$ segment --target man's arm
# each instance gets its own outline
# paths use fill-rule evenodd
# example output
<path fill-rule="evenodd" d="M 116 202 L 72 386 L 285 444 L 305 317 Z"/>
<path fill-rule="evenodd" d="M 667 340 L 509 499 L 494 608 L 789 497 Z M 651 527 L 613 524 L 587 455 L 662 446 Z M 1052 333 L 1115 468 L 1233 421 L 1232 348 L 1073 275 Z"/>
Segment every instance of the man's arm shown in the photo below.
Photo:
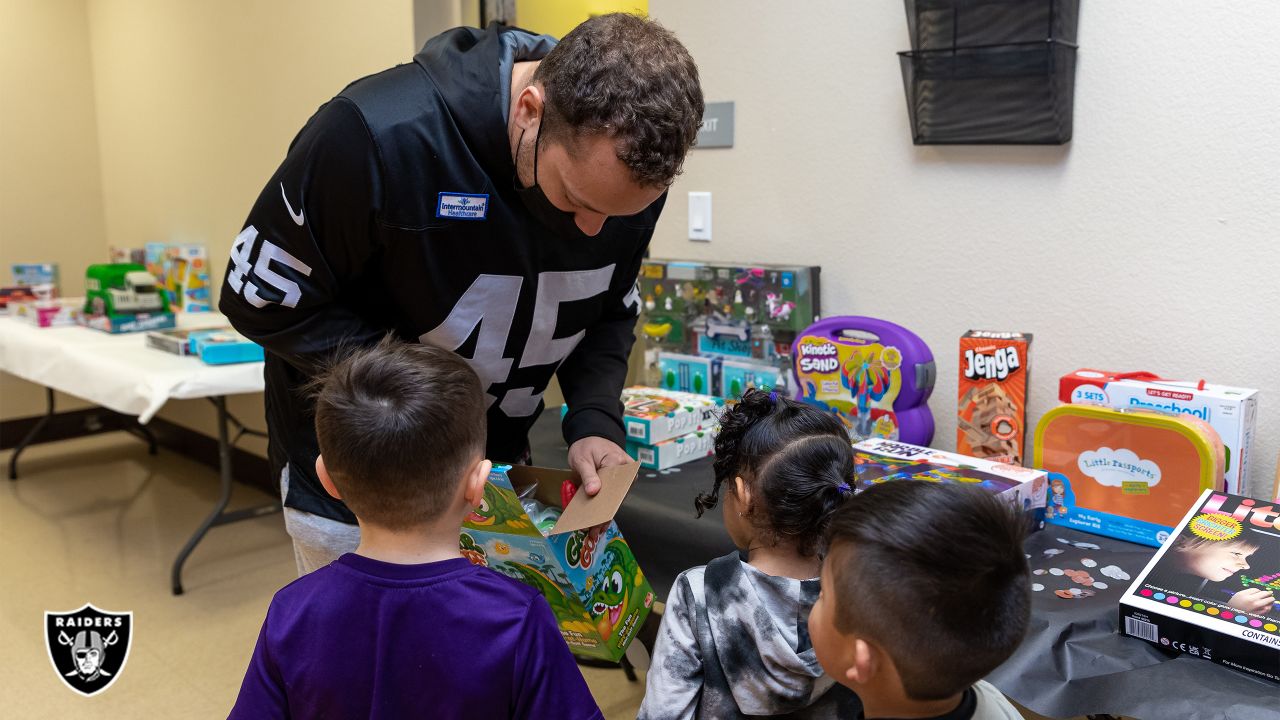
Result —
<path fill-rule="evenodd" d="M 561 426 L 568 445 L 570 467 L 579 473 L 587 493 L 593 495 L 599 490 L 598 469 L 631 462 L 624 450 L 626 436 L 622 420 L 621 392 L 627 376 L 630 353 L 635 340 L 635 325 L 640 309 L 640 299 L 636 280 L 648 243 L 648 239 L 618 274 L 619 282 L 611 290 L 603 316 L 596 324 L 587 330 L 581 342 L 556 371 L 569 409 Z"/>
<path fill-rule="evenodd" d="M 343 298 L 353 278 L 362 271 L 375 250 L 373 234 L 380 190 L 377 155 L 361 115 L 349 101 L 338 98 L 322 107 L 295 138 L 284 161 L 259 196 L 233 246 L 218 306 L 238 331 L 301 370 L 312 371 L 342 345 L 369 345 L 387 331 L 362 317 Z"/>

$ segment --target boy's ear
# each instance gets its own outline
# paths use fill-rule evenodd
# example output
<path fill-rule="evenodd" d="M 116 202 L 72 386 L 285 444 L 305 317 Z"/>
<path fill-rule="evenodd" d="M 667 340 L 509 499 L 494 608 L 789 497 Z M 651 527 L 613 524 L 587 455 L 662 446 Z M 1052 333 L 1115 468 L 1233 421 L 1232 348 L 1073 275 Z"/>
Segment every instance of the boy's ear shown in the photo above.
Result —
<path fill-rule="evenodd" d="M 878 648 L 861 638 L 856 638 L 854 642 L 852 663 L 845 671 L 846 678 L 852 683 L 858 685 L 864 685 L 870 683 L 880 669 L 883 659 Z"/>
<path fill-rule="evenodd" d="M 484 493 L 484 488 L 493 466 L 492 461 L 481 458 L 475 462 L 465 477 L 463 495 L 469 507 L 473 508 L 479 505 L 483 499 Z"/>
<path fill-rule="evenodd" d="M 325 465 L 322 455 L 318 455 L 315 464 L 316 473 L 324 489 L 334 498 L 341 500 L 341 495 L 333 481 Z"/>

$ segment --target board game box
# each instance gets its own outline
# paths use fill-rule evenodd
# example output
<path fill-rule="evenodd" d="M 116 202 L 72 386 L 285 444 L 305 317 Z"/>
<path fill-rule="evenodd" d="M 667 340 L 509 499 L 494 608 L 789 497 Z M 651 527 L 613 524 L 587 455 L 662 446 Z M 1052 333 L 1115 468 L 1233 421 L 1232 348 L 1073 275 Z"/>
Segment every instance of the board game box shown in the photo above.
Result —
<path fill-rule="evenodd" d="M 654 445 L 702 429 L 708 429 L 716 423 L 720 404 L 718 400 L 710 396 L 639 386 L 623 389 L 622 398 L 624 406 L 623 420 L 628 441 L 643 445 Z"/>
<path fill-rule="evenodd" d="M 1029 370 L 1028 353 L 1032 338 L 1031 333 L 971 331 L 961 337 L 957 434 L 957 453 L 1022 465 L 1026 452 L 1026 405 Z"/>
<path fill-rule="evenodd" d="M 1122 597 L 1119 608 L 1121 632 L 1170 650 L 1205 659 L 1280 683 L 1280 581 L 1280 513 L 1274 503 L 1206 489 L 1188 511 L 1175 530 Z"/>
<path fill-rule="evenodd" d="M 975 485 L 996 495 L 1027 515 L 1031 531 L 1043 529 L 1046 504 L 1047 473 L 1037 470 L 884 439 L 868 439 L 854 445 L 856 490 L 861 490 L 878 483 L 908 479 Z"/>
<path fill-rule="evenodd" d="M 640 462 L 642 467 L 655 470 L 666 470 L 690 462 L 713 455 L 714 449 L 715 435 L 718 431 L 718 424 L 705 430 L 700 430 L 651 445 L 632 442 L 628 442 L 626 450 L 629 455 Z"/>

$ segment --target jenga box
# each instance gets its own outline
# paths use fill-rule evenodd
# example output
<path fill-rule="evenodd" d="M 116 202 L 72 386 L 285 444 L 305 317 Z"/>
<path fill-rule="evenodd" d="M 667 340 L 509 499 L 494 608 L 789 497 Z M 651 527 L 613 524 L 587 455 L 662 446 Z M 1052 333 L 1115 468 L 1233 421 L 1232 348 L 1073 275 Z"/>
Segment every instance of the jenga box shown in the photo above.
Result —
<path fill-rule="evenodd" d="M 957 440 L 957 453 L 1017 465 L 1024 462 L 1027 388 L 1028 384 L 1028 356 L 1032 335 L 1028 333 L 979 331 L 970 330 L 960 340 Z"/>

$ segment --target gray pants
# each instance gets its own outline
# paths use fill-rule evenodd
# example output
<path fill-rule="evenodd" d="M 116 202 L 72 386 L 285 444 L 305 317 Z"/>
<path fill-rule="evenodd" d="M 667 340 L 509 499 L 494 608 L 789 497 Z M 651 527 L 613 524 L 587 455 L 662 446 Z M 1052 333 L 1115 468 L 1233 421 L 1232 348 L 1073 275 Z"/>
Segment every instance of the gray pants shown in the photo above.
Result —
<path fill-rule="evenodd" d="M 343 554 L 354 551 L 360 543 L 360 526 L 337 521 L 294 508 L 284 507 L 283 512 L 286 529 L 292 540 L 299 577 L 329 564 Z M 289 484 L 289 469 L 287 464 L 281 474 L 281 493 L 282 501 L 287 495 Z"/>

